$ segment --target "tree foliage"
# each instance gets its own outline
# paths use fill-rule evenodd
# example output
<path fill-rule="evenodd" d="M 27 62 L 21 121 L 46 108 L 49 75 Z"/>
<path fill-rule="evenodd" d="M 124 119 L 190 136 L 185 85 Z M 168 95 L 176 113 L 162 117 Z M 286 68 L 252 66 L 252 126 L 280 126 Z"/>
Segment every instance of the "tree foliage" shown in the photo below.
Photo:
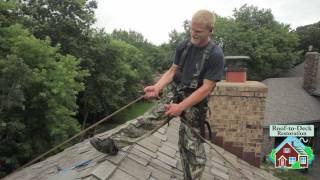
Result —
<path fill-rule="evenodd" d="M 271 10 L 259 9 L 257 7 L 244 5 L 239 10 L 235 9 L 234 12 L 234 18 L 224 18 L 218 17 L 214 37 L 219 41 L 223 43 L 223 49 L 226 55 L 247 55 L 251 58 L 248 63 L 249 79 L 262 80 L 269 77 L 273 77 L 294 66 L 299 59 L 299 52 L 296 50 L 298 45 L 298 37 L 296 33 L 290 31 L 290 26 L 277 22 L 272 15 Z"/>
<path fill-rule="evenodd" d="M 68 53 L 79 57 L 81 50 L 80 45 L 86 41 L 86 37 L 90 30 L 90 26 L 95 22 L 94 11 L 97 7 L 97 4 L 95 0 L 24 0 L 21 4 L 21 10 L 24 16 L 28 17 L 24 24 L 31 29 L 32 32 L 37 38 L 44 39 L 48 36 L 50 37 L 53 45 L 61 44 L 61 52 L 64 54 Z"/>
<path fill-rule="evenodd" d="M 123 30 L 119 29 L 121 30 L 114 30 L 111 34 L 112 39 L 121 40 L 136 47 L 140 49 L 142 49 L 151 45 L 151 43 L 146 40 L 142 34 L 132 30 L 128 31 Z"/>
<path fill-rule="evenodd" d="M 96 31 L 91 33 L 90 41 L 87 42 L 87 48 L 85 54 L 82 58 L 82 67 L 89 70 L 91 76 L 86 78 L 85 82 L 86 86 L 86 90 L 81 95 L 79 99 L 80 107 L 80 113 L 82 121 L 85 125 L 88 119 L 92 123 L 98 118 L 111 113 L 121 106 L 137 97 L 140 90 L 142 90 L 142 82 L 146 82 L 151 81 L 150 76 L 151 70 L 142 57 L 142 54 L 139 49 L 123 41 L 114 40 L 102 31 Z"/>
<path fill-rule="evenodd" d="M 162 72 L 168 68 L 168 59 L 169 59 L 168 55 L 169 53 L 165 50 L 169 49 L 164 47 L 167 45 L 165 45 L 158 47 L 152 44 L 145 39 L 142 34 L 134 31 L 116 30 L 114 30 L 110 36 L 114 39 L 123 41 L 139 49 L 140 52 L 142 53 L 140 62 L 142 62 L 146 66 L 150 66 L 152 70 L 156 71 L 157 72 Z M 147 79 L 149 80 L 145 83 L 150 83 L 150 79 Z"/>
<path fill-rule="evenodd" d="M 19 4 L 11 2 L 6 2 L 0 1 L 0 18 L 4 20 L 0 25 L 0 145 L 0 177 L 25 163 L 38 154 L 43 152 L 54 145 L 61 142 L 79 131 L 79 123 L 75 117 L 77 110 L 76 100 L 78 93 L 84 89 L 83 78 L 87 75 L 86 71 L 80 69 L 79 62 L 76 58 L 70 55 L 61 55 L 59 52 L 59 47 L 52 47 L 49 39 L 43 40 L 39 40 L 32 35 L 29 30 L 19 23 L 24 21 L 24 17 L 20 15 Z"/>
<path fill-rule="evenodd" d="M 309 46 L 312 45 L 314 49 L 319 51 L 320 49 L 320 20 L 319 22 L 312 24 L 304 26 L 301 26 L 296 28 L 296 32 L 299 36 L 300 40 L 299 49 L 304 50 L 302 51 L 307 51 Z"/>
<path fill-rule="evenodd" d="M 78 122 L 74 117 L 77 110 L 76 97 L 79 91 L 84 90 L 84 85 L 78 82 L 87 74 L 78 68 L 79 62 L 72 56 L 64 56 L 58 53 L 58 48 L 50 46 L 50 42 L 38 40 L 20 25 L 10 25 L 12 26 L 0 28 L 0 41 L 2 46 L 0 48 L 0 81 L 1 87 L 0 92 L 1 96 L 0 111 L 0 139 L 1 143 L 0 152 L 0 160 L 3 168 L 7 171 L 12 169 L 39 153 L 71 136 L 79 130 Z"/>

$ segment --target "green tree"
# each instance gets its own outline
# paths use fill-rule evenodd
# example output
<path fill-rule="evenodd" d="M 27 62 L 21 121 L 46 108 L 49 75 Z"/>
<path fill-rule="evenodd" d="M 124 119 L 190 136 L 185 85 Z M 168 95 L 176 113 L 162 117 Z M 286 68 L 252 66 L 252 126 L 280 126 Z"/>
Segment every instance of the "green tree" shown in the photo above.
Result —
<path fill-rule="evenodd" d="M 142 48 L 142 49 L 148 46 L 149 46 L 153 45 L 146 39 L 144 37 L 142 34 L 132 30 L 128 31 L 123 30 L 119 29 L 121 30 L 115 30 L 111 33 L 111 37 L 117 40 L 121 40 L 136 47 L 140 49 Z"/>
<path fill-rule="evenodd" d="M 15 1 L 7 1 L 9 2 L 4 1 L 0 1 L 0 27 L 4 27 L 9 26 L 14 23 L 18 23 L 17 22 L 22 20 L 19 16 L 19 3 L 18 3 Z"/>
<path fill-rule="evenodd" d="M 124 92 L 121 97 L 128 98 L 126 99 L 131 100 L 137 97 L 139 93 L 143 90 L 143 84 L 149 84 L 153 81 L 152 76 L 152 71 L 151 71 L 149 63 L 144 59 L 143 58 L 143 53 L 137 48 L 123 41 L 113 40 L 111 43 L 112 47 L 116 48 L 119 52 L 118 61 L 122 63 L 122 68 L 123 68 L 121 73 L 123 78 L 125 78 L 124 87 Z"/>
<path fill-rule="evenodd" d="M 52 146 L 64 140 L 79 131 L 79 126 L 77 121 L 74 117 L 77 110 L 76 97 L 79 91 L 83 90 L 85 86 L 81 82 L 86 73 L 79 68 L 79 61 L 71 56 L 64 56 L 58 53 L 59 48 L 50 46 L 50 41 L 44 41 L 37 39 L 19 24 L 6 27 L 0 27 L 0 108 L 0 157 L 1 167 L 0 172 L 1 176 L 9 172 L 23 164 L 38 154 L 43 152 Z"/>
<path fill-rule="evenodd" d="M 150 60 L 149 61 L 153 70 L 157 71 L 155 72 L 163 73 L 167 70 L 168 70 L 171 65 L 172 65 L 174 56 L 174 48 L 172 48 L 170 44 L 163 44 L 159 46 L 152 49 L 151 49 L 150 53 L 152 54 L 152 59 Z"/>
<path fill-rule="evenodd" d="M 270 9 L 258 9 L 257 7 L 244 5 L 238 10 L 235 8 L 233 18 L 218 18 L 216 25 L 215 34 L 216 39 L 223 42 L 223 46 L 225 55 L 247 55 L 251 57 L 251 59 L 248 63 L 249 79 L 258 80 L 262 80 L 269 77 L 277 76 L 282 72 L 290 68 L 298 62 L 300 52 L 295 51 L 298 45 L 298 37 L 296 33 L 291 31 L 289 26 L 278 22 L 274 19 Z"/>
<path fill-rule="evenodd" d="M 123 41 L 113 39 L 103 31 L 92 31 L 86 49 L 83 53 L 82 61 L 81 63 L 84 68 L 89 70 L 91 76 L 85 79 L 86 85 L 86 90 L 80 95 L 79 100 L 80 109 L 79 116 L 84 128 L 86 124 L 90 124 L 106 115 L 111 113 L 121 106 L 137 97 L 143 88 L 143 83 L 148 83 L 152 80 L 150 74 L 152 74 L 148 62 L 143 58 L 143 54 L 140 49 Z"/>
<path fill-rule="evenodd" d="M 304 26 L 301 26 L 296 28 L 296 32 L 299 36 L 300 40 L 299 47 L 300 50 L 307 51 L 309 46 L 310 45 L 311 45 L 317 50 L 319 50 L 320 48 L 320 40 L 319 42 L 320 36 L 320 20 L 319 22 L 312 24 Z"/>
<path fill-rule="evenodd" d="M 78 99 L 78 103 L 80 108 L 78 116 L 83 125 L 83 129 L 87 123 L 92 124 L 96 120 L 101 117 L 112 112 L 123 102 L 120 96 L 123 91 L 123 86 L 124 78 L 121 76 L 119 68 L 120 67 L 120 63 L 117 59 L 118 54 L 117 50 L 110 45 L 111 40 L 104 31 L 98 31 L 92 30 L 86 43 L 86 48 L 82 50 L 81 65 L 84 69 L 89 70 L 90 76 L 86 77 L 85 80 L 86 87 L 85 91 L 81 93 Z"/>
<path fill-rule="evenodd" d="M 145 39 L 142 34 L 134 31 L 116 30 L 114 30 L 110 36 L 114 39 L 123 41 L 139 49 L 142 54 L 141 59 L 139 62 L 143 63 L 146 66 L 150 66 L 152 70 L 156 71 L 157 72 L 161 72 L 168 67 L 168 59 L 167 54 L 168 54 L 162 47 L 162 46 L 158 47 L 152 44 Z M 148 81 L 144 83 L 149 83 L 151 79 L 147 79 L 149 80 Z"/>
<path fill-rule="evenodd" d="M 87 41 L 87 36 L 90 31 L 91 25 L 95 22 L 94 11 L 97 8 L 97 4 L 95 0 L 26 0 L 21 2 L 21 11 L 24 16 L 28 17 L 24 24 L 31 29 L 32 32 L 37 38 L 44 39 L 48 36 L 51 40 L 53 46 L 60 44 L 61 46 L 60 51 L 64 54 L 71 54 L 77 57 L 81 57 L 81 52 L 85 47 L 81 46 Z"/>

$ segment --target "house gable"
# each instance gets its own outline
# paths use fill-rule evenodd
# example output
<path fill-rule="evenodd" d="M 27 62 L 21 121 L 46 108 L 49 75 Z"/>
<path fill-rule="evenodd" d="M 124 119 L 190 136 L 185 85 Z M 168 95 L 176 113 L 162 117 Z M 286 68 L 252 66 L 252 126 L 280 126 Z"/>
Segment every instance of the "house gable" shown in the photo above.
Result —
<path fill-rule="evenodd" d="M 290 158 L 295 157 L 296 161 L 298 161 L 299 155 L 299 154 L 295 149 L 295 148 L 288 143 L 287 143 L 281 147 L 276 153 L 276 158 L 275 167 L 280 167 L 284 165 L 287 167 L 291 167 L 292 165 L 292 163 L 290 163 Z M 282 164 L 281 161 L 278 161 L 282 158 L 284 158 L 286 159 L 285 164 Z"/>

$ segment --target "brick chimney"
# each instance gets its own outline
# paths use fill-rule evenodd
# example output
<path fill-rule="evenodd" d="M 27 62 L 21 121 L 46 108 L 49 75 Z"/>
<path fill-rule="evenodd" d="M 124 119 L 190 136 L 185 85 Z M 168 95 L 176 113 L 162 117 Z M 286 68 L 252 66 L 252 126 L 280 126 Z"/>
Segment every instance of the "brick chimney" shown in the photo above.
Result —
<path fill-rule="evenodd" d="M 223 81 L 216 84 L 217 86 L 211 95 L 209 101 L 209 105 L 211 112 L 208 119 L 212 129 L 213 135 L 213 142 L 228 151 L 234 154 L 240 158 L 259 168 L 261 159 L 260 154 L 262 149 L 263 137 L 263 126 L 267 88 L 264 84 L 256 81 L 247 81 L 243 83 L 238 83 Z"/>
<path fill-rule="evenodd" d="M 313 95 L 315 92 L 317 88 L 317 82 L 318 84 L 317 79 L 319 82 L 320 73 L 319 71 L 318 73 L 319 63 L 319 57 L 320 57 L 318 52 L 307 52 L 305 56 L 304 77 L 303 83 L 303 87 L 308 93 Z"/>

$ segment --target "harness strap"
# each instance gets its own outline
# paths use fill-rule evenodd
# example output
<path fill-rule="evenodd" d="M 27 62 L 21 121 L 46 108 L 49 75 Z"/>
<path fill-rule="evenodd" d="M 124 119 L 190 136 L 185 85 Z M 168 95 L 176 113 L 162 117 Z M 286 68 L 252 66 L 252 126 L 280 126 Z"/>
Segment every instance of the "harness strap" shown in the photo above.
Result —
<path fill-rule="evenodd" d="M 210 55 L 210 51 L 214 48 L 215 44 L 214 42 L 210 41 L 209 42 L 204 51 L 200 64 L 200 68 L 198 68 L 196 73 L 192 76 L 197 77 L 198 77 L 203 69 L 204 64 L 207 59 L 208 59 Z"/>
<path fill-rule="evenodd" d="M 209 135 L 210 140 L 212 140 L 212 132 L 211 127 L 208 121 L 205 120 L 204 123 L 207 127 Z M 203 132 L 203 137 L 205 137 L 205 132 Z"/>
<path fill-rule="evenodd" d="M 192 45 L 191 41 L 188 41 L 188 42 L 181 55 L 180 58 L 179 66 L 178 66 L 182 72 L 182 69 L 184 65 L 186 57 L 187 54 L 189 50 Z"/>
<path fill-rule="evenodd" d="M 206 46 L 199 64 L 197 64 L 197 71 L 193 75 L 190 85 L 188 86 L 184 85 L 181 81 L 177 86 L 181 89 L 189 88 L 193 89 L 197 89 L 199 85 L 198 79 L 204 67 L 205 61 L 210 57 L 210 53 L 215 46 L 216 45 L 213 41 L 209 41 L 208 45 Z M 180 57 L 180 60 L 178 68 L 180 68 L 179 69 L 181 73 L 183 71 L 183 67 L 185 63 L 186 59 L 186 56 L 189 50 L 192 45 L 191 41 L 189 41 L 183 51 Z"/>

